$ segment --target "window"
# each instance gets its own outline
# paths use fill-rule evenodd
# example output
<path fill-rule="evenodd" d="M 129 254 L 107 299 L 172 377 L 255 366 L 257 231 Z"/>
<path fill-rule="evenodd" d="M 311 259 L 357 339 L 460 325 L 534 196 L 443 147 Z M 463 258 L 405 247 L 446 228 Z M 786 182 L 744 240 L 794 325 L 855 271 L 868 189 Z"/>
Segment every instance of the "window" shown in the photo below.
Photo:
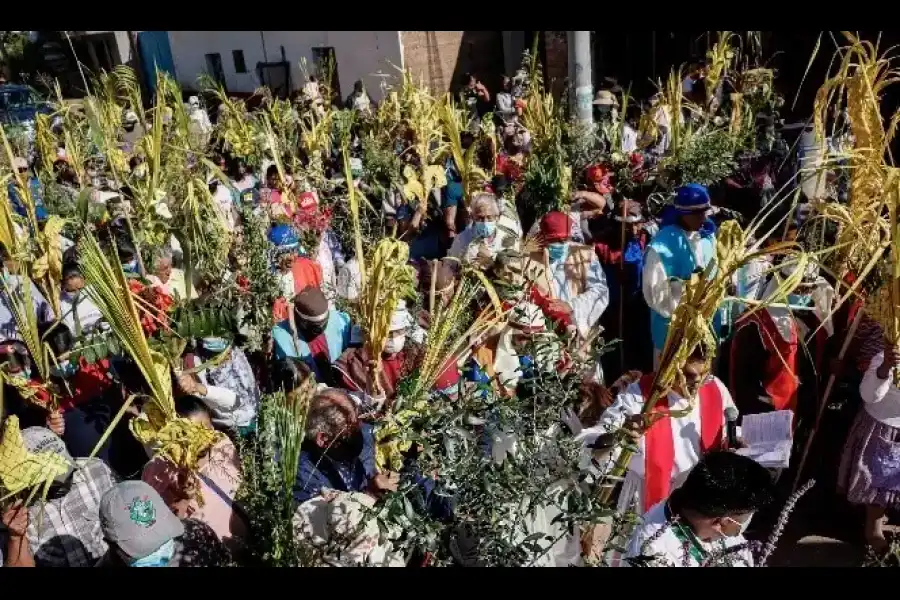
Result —
<path fill-rule="evenodd" d="M 245 62 L 244 55 L 242 50 L 233 50 L 232 52 L 234 67 L 236 73 L 247 73 L 247 70 Z"/>
<path fill-rule="evenodd" d="M 207 71 L 208 73 L 215 81 L 224 86 L 225 82 L 224 71 L 220 53 L 210 53 L 205 55 Z"/>

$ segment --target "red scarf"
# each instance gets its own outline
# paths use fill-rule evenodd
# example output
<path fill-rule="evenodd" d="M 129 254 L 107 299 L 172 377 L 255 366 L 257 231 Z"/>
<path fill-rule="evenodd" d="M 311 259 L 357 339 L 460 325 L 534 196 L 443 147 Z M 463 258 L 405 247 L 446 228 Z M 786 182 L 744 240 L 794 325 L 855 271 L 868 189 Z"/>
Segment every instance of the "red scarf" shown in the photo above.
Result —
<path fill-rule="evenodd" d="M 766 362 L 762 367 L 762 384 L 775 410 L 793 410 L 796 414 L 797 394 L 800 386 L 798 376 L 798 353 L 799 343 L 797 325 L 792 320 L 791 339 L 786 341 L 777 328 L 769 312 L 765 310 L 759 310 L 749 316 L 739 325 L 738 330 L 754 322 L 759 328 L 761 341 L 768 355 Z M 731 380 L 734 384 L 734 371 L 738 366 L 739 350 L 737 344 L 733 344 L 731 350 Z"/>
<path fill-rule="evenodd" d="M 659 417 L 644 434 L 645 447 L 644 512 L 669 496 L 673 469 L 675 462 L 675 449 L 667 394 L 659 399 L 650 414 L 661 413 L 666 416 Z M 723 439 L 724 421 L 724 404 L 721 392 L 715 379 L 712 379 L 699 388 L 699 406 L 701 421 L 700 452 L 703 454 L 721 447 Z M 652 373 L 643 376 L 639 383 L 641 393 L 645 401 L 650 396 L 653 377 Z"/>
<path fill-rule="evenodd" d="M 69 383 L 73 396 L 60 399 L 60 408 L 62 412 L 69 410 L 85 402 L 95 399 L 103 394 L 114 384 L 109 372 L 110 368 L 110 362 L 108 358 L 102 359 L 91 365 L 83 356 L 78 359 L 78 369 Z"/>
<path fill-rule="evenodd" d="M 298 294 L 308 286 L 322 287 L 323 279 L 321 266 L 317 263 L 306 257 L 296 257 L 291 266 L 294 286 L 294 294 Z M 273 307 L 273 322 L 278 323 L 289 318 L 288 298 L 277 298 Z"/>

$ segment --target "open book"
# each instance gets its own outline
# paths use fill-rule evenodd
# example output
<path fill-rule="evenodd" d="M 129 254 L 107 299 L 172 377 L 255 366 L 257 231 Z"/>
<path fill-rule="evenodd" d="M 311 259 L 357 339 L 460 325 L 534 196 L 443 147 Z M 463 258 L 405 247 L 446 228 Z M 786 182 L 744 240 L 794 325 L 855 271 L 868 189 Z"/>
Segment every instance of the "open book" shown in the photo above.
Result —
<path fill-rule="evenodd" d="M 741 425 L 741 436 L 748 447 L 739 449 L 736 453 L 752 458 L 765 467 L 772 469 L 783 469 L 788 467 L 793 443 L 792 432 L 793 412 L 789 410 L 784 410 L 744 416 Z"/>

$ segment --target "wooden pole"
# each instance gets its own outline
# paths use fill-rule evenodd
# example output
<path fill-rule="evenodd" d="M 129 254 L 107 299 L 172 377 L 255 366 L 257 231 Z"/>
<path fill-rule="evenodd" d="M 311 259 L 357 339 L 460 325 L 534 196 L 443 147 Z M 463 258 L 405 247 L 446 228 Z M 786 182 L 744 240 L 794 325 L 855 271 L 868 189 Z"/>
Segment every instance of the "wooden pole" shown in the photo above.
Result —
<path fill-rule="evenodd" d="M 624 280 L 625 276 L 624 261 L 624 255 L 626 239 L 626 203 L 624 199 L 621 203 L 622 207 L 621 213 L 620 234 L 620 250 L 621 254 L 619 264 L 619 296 L 618 319 L 619 350 L 620 360 L 620 375 L 625 372 L 625 337 L 623 329 L 624 320 L 625 288 Z"/>

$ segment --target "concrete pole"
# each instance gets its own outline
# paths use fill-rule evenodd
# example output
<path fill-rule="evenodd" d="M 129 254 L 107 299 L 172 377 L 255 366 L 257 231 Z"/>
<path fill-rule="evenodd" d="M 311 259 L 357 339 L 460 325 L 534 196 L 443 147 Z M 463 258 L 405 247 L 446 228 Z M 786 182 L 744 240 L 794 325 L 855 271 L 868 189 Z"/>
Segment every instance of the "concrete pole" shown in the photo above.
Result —
<path fill-rule="evenodd" d="M 593 98 L 592 71 L 591 62 L 591 31 L 569 31 L 568 33 L 570 97 L 570 109 L 572 114 L 579 123 L 590 126 L 593 122 L 592 102 Z"/>

